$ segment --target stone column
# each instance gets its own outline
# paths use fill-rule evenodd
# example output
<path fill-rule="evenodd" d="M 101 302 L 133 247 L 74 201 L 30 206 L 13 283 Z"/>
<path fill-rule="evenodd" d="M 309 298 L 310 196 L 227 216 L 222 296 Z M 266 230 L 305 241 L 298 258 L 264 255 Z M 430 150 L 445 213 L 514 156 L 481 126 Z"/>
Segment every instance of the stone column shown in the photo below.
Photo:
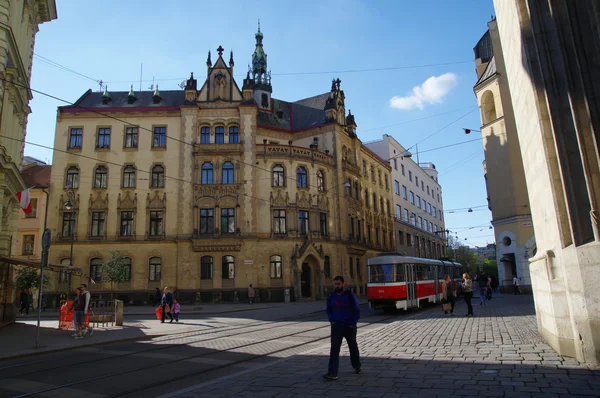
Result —
<path fill-rule="evenodd" d="M 301 289 L 301 271 L 297 270 L 295 271 L 296 275 L 296 299 L 298 301 L 302 298 Z"/>

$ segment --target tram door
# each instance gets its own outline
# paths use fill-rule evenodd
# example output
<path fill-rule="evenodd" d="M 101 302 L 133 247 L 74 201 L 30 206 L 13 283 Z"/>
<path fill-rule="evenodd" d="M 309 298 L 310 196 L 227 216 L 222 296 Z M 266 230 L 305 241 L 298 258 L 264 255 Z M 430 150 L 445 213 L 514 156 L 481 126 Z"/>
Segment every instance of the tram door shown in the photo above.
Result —
<path fill-rule="evenodd" d="M 440 266 L 436 265 L 434 266 L 433 267 L 433 274 L 434 286 L 435 296 L 434 301 L 435 303 L 439 302 L 440 292 L 441 294 L 440 287 L 440 280 L 443 279 L 443 266 Z"/>
<path fill-rule="evenodd" d="M 407 308 L 413 308 L 418 306 L 417 294 L 416 287 L 416 272 L 414 264 L 405 264 L 406 285 L 407 303 Z"/>

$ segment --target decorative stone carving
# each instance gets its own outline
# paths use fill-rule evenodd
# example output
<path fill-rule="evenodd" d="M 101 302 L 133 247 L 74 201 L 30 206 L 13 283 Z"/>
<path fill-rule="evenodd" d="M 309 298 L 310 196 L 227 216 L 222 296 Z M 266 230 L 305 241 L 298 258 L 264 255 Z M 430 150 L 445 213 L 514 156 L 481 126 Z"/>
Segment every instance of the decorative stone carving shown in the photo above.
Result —
<path fill-rule="evenodd" d="M 134 194 L 133 199 L 131 197 L 131 192 L 127 191 L 124 198 L 122 200 L 121 193 L 119 193 L 117 201 L 117 208 L 120 209 L 129 209 L 136 210 L 137 208 L 137 193 Z"/>
<path fill-rule="evenodd" d="M 149 209 L 162 209 L 166 208 L 166 193 L 162 193 L 162 199 L 159 191 L 155 191 L 154 195 L 151 199 L 151 195 L 152 194 L 148 193 L 147 198 L 147 203 L 146 208 Z"/>
<path fill-rule="evenodd" d="M 228 195 L 237 195 L 240 185 L 241 184 L 216 184 L 208 185 L 197 184 L 195 187 L 195 193 L 197 197 L 203 196 L 207 196 L 218 197 Z"/>
<path fill-rule="evenodd" d="M 93 198 L 93 194 L 90 194 L 89 205 L 89 209 L 92 210 L 103 210 L 108 209 L 108 194 L 105 194 L 104 198 L 102 198 L 102 192 L 98 191 L 95 198 Z"/>

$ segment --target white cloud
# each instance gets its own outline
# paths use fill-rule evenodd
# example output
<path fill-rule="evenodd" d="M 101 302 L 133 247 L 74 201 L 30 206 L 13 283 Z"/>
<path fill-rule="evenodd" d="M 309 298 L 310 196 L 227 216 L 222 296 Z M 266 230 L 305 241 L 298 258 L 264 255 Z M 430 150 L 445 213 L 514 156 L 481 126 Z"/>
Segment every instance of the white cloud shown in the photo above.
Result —
<path fill-rule="evenodd" d="M 403 110 L 409 110 L 417 108 L 423 110 L 426 104 L 441 103 L 443 98 L 453 89 L 457 86 L 457 76 L 453 73 L 446 73 L 439 76 L 433 76 L 429 78 L 422 84 L 413 88 L 411 95 L 405 96 L 403 97 L 395 96 L 390 99 L 390 107 Z"/>

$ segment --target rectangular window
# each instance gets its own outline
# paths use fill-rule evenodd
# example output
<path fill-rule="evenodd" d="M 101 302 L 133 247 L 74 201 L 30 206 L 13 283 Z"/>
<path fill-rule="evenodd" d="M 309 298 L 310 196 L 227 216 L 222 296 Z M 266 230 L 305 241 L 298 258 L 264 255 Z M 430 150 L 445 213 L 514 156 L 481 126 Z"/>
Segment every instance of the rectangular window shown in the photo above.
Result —
<path fill-rule="evenodd" d="M 214 234 L 214 209 L 210 208 L 200 209 L 200 234 Z"/>
<path fill-rule="evenodd" d="M 401 172 L 404 177 L 405 175 L 405 168 L 403 164 L 401 164 Z"/>
<path fill-rule="evenodd" d="M 400 185 L 398 181 L 396 179 L 394 182 L 394 191 L 396 195 L 400 195 Z"/>
<path fill-rule="evenodd" d="M 71 128 L 70 132 L 68 148 L 73 149 L 81 149 L 82 145 L 82 133 L 83 129 L 81 128 Z"/>
<path fill-rule="evenodd" d="M 150 258 L 149 265 L 149 280 L 152 281 L 159 281 L 161 280 L 161 276 L 162 266 L 161 259 L 158 257 L 152 257 L 154 258 Z"/>
<path fill-rule="evenodd" d="M 327 278 L 331 277 L 331 269 L 330 258 L 329 256 L 325 256 L 324 259 L 324 276 Z"/>
<path fill-rule="evenodd" d="M 137 148 L 138 146 L 138 128 L 136 127 L 126 127 L 125 132 L 125 143 L 124 147 L 127 148 Z"/>
<path fill-rule="evenodd" d="M 354 218 L 350 217 L 349 223 L 350 229 L 350 234 L 349 238 L 352 240 L 353 238 L 354 240 L 355 232 Z"/>
<path fill-rule="evenodd" d="M 426 186 L 427 194 L 428 195 L 430 195 L 430 189 L 428 185 Z"/>
<path fill-rule="evenodd" d="M 427 211 L 427 203 L 425 199 L 422 199 L 422 206 L 423 210 Z"/>
<path fill-rule="evenodd" d="M 422 180 L 421 182 L 421 187 L 422 191 L 425 191 L 424 184 Z"/>
<path fill-rule="evenodd" d="M 299 210 L 298 213 L 298 219 L 299 233 L 302 235 L 307 235 L 309 230 L 309 212 L 304 210 Z"/>
<path fill-rule="evenodd" d="M 397 170 L 398 170 L 397 164 L 397 160 L 395 157 L 393 160 L 394 165 L 394 169 Z"/>
<path fill-rule="evenodd" d="M 396 205 L 396 218 L 399 219 L 401 218 L 401 207 L 400 205 Z"/>
<path fill-rule="evenodd" d="M 321 235 L 326 236 L 328 236 L 328 227 L 327 214 L 325 213 L 320 213 L 320 231 Z"/>
<path fill-rule="evenodd" d="M 437 218 L 437 210 L 435 206 L 432 207 L 433 212 L 433 216 Z"/>
<path fill-rule="evenodd" d="M 35 218 L 37 217 L 37 213 L 38 199 L 34 198 L 32 198 L 31 200 L 30 198 L 31 207 L 32 211 L 28 214 L 25 214 L 25 218 Z"/>
<path fill-rule="evenodd" d="M 405 199 L 407 199 L 407 187 L 403 185 L 402 186 L 402 197 Z"/>
<path fill-rule="evenodd" d="M 408 234 L 407 232 L 406 239 L 407 237 L 406 243 L 408 247 L 412 247 L 412 238 L 411 234 Z"/>
<path fill-rule="evenodd" d="M 278 255 L 275 255 L 270 257 L 270 277 L 273 278 L 281 278 L 282 276 L 282 257 Z"/>
<path fill-rule="evenodd" d="M 105 224 L 105 213 L 103 212 L 92 212 L 92 217 L 91 236 L 94 237 L 102 237 L 104 236 Z"/>
<path fill-rule="evenodd" d="M 356 220 L 357 224 L 357 238 L 359 242 L 361 239 L 361 221 L 358 219 Z"/>
<path fill-rule="evenodd" d="M 421 202 L 421 198 L 418 194 L 416 197 L 417 201 L 416 199 L 416 206 L 419 208 L 421 208 L 422 204 Z"/>
<path fill-rule="evenodd" d="M 416 215 L 415 213 L 411 213 L 411 223 L 412 225 L 416 225 Z"/>
<path fill-rule="evenodd" d="M 277 209 L 279 210 L 273 210 L 273 232 L 276 234 L 285 234 L 286 232 L 286 210 L 281 210 Z"/>
<path fill-rule="evenodd" d="M 221 208 L 221 233 L 225 234 L 230 233 L 235 233 L 235 208 Z"/>
<path fill-rule="evenodd" d="M 95 282 L 97 283 L 102 281 L 102 265 L 101 260 L 97 261 L 91 260 L 95 262 L 90 264 L 90 278 Z"/>
<path fill-rule="evenodd" d="M 163 234 L 163 211 L 150 211 L 150 226 L 149 235 L 152 236 L 162 236 Z"/>
<path fill-rule="evenodd" d="M 121 213 L 120 226 L 120 236 L 126 237 L 127 236 L 133 236 L 133 211 L 122 211 Z"/>
<path fill-rule="evenodd" d="M 419 181 L 418 176 L 415 176 L 415 181 L 418 188 L 419 185 Z"/>
<path fill-rule="evenodd" d="M 231 126 L 229 129 L 229 143 L 231 144 L 235 144 L 239 143 L 239 130 L 237 126 Z"/>
<path fill-rule="evenodd" d="M 75 220 L 75 213 L 73 212 L 65 212 L 64 214 L 63 212 L 62 232 L 62 236 L 65 237 L 71 237 L 73 236 Z"/>
<path fill-rule="evenodd" d="M 123 260 L 124 266 L 125 264 L 126 273 L 125 278 L 125 282 L 130 282 L 131 280 L 131 269 L 132 267 L 131 262 L 131 258 L 125 257 Z"/>
<path fill-rule="evenodd" d="M 403 221 L 408 222 L 409 220 L 409 213 L 408 209 L 405 208 L 403 214 L 404 212 L 403 217 Z"/>
<path fill-rule="evenodd" d="M 427 210 L 429 214 L 432 214 L 432 208 L 431 203 L 427 203 Z"/>
<path fill-rule="evenodd" d="M 201 258 L 201 262 L 200 279 L 205 280 L 211 280 L 213 277 L 213 258 L 209 256 L 205 256 Z"/>
<path fill-rule="evenodd" d="M 154 127 L 153 132 L 153 145 L 151 145 L 155 148 L 162 148 L 166 147 L 166 127 L 162 126 L 164 127 Z"/>
<path fill-rule="evenodd" d="M 209 144 L 210 142 L 210 128 L 208 127 L 203 127 L 201 128 L 200 139 L 200 143 L 203 144 Z"/>
<path fill-rule="evenodd" d="M 234 257 L 232 256 L 223 256 L 222 259 L 222 279 L 234 279 L 235 277 L 235 266 Z"/>
<path fill-rule="evenodd" d="M 429 232 L 430 231 L 429 227 L 429 223 L 425 218 L 424 223 L 424 229 Z"/>
<path fill-rule="evenodd" d="M 353 279 L 354 275 L 354 265 L 353 258 L 351 257 L 349 257 L 349 267 L 350 275 Z"/>
<path fill-rule="evenodd" d="M 224 127 L 216 127 L 215 130 L 215 144 L 223 144 L 224 142 Z"/>
<path fill-rule="evenodd" d="M 22 255 L 33 255 L 34 251 L 34 247 L 35 235 L 23 235 L 23 240 Z"/>
<path fill-rule="evenodd" d="M 398 240 L 398 242 L 400 245 L 404 245 L 404 233 L 403 231 L 399 231 Z"/>
<path fill-rule="evenodd" d="M 110 148 L 110 141 L 111 129 L 109 128 L 99 128 L 98 131 L 97 139 L 97 143 L 96 147 L 99 148 Z"/>
<path fill-rule="evenodd" d="M 413 181 L 412 175 L 412 171 L 409 170 L 409 181 L 413 182 L 411 181 Z"/>
<path fill-rule="evenodd" d="M 411 190 L 410 193 L 410 202 L 411 204 L 415 204 L 415 196 L 413 192 Z"/>
<path fill-rule="evenodd" d="M 423 228 L 423 220 L 421 216 L 418 217 L 417 227 L 421 229 Z"/>
<path fill-rule="evenodd" d="M 367 163 L 364 159 L 362 162 L 363 168 L 363 175 L 366 176 L 368 175 L 367 170 Z"/>

